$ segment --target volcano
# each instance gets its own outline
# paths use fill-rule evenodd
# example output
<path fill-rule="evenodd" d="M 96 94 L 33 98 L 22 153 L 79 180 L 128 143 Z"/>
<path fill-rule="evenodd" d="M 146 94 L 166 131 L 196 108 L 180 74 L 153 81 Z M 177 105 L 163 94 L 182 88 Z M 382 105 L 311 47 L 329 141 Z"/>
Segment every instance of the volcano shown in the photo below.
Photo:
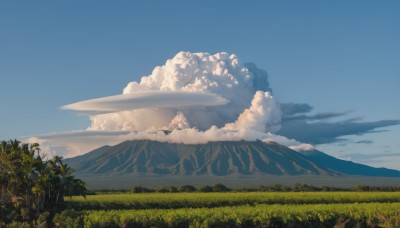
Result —
<path fill-rule="evenodd" d="M 124 141 L 116 146 L 104 146 L 83 155 L 63 160 L 76 170 L 76 175 L 88 180 L 95 179 L 112 181 L 114 186 L 119 178 L 123 182 L 129 180 L 142 180 L 148 178 L 156 178 L 151 180 L 155 181 L 160 178 L 172 178 L 184 180 L 224 180 L 239 181 L 247 177 L 256 178 L 261 181 L 265 177 L 284 178 L 290 177 L 294 178 L 298 177 L 299 182 L 305 178 L 325 178 L 338 180 L 350 176 L 400 177 L 400 171 L 383 168 L 375 168 L 364 165 L 338 159 L 319 151 L 298 152 L 274 142 L 250 141 L 232 141 L 210 142 L 203 144 L 182 144 L 145 140 Z"/>

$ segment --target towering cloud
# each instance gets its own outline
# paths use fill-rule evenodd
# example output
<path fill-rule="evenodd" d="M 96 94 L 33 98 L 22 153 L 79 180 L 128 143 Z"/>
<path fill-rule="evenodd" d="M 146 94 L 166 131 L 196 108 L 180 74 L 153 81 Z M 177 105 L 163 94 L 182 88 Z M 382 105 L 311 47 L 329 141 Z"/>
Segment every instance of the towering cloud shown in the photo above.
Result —
<path fill-rule="evenodd" d="M 249 108 L 244 110 L 239 116 L 237 120 L 233 123 L 226 124 L 225 129 L 250 129 L 261 132 L 275 132 L 280 129 L 281 113 L 278 103 L 275 98 L 271 96 L 270 92 L 265 92 L 257 91 L 255 94 L 253 99 Z"/>
<path fill-rule="evenodd" d="M 178 112 L 183 114 L 191 126 L 201 130 L 207 130 L 213 125 L 221 127 L 227 123 L 235 121 L 241 112 L 248 107 L 256 91 L 270 91 L 267 73 L 252 64 L 248 68 L 240 62 L 237 56 L 224 53 L 217 54 L 180 52 L 173 58 L 169 60 L 162 66 L 155 67 L 150 75 L 141 77 L 140 82 L 131 82 L 123 89 L 123 95 L 118 96 L 119 100 L 126 98 L 129 104 L 120 106 L 120 100 L 113 103 L 107 103 L 107 106 L 119 106 L 117 112 L 91 116 L 92 123 L 89 130 L 121 130 L 140 131 L 152 128 L 157 129 L 167 125 Z M 99 103 L 85 101 L 65 107 L 78 110 L 81 104 L 95 104 L 91 108 L 99 107 Z M 139 101 L 127 97 L 136 97 L 143 93 L 147 95 Z M 204 99 L 193 99 L 197 96 L 206 94 L 210 96 L 208 100 Z M 172 97 L 170 94 L 181 93 L 181 97 Z M 165 97 L 155 96 L 158 94 L 166 95 Z M 185 107 L 179 103 L 186 103 Z M 188 103 L 194 106 L 187 107 Z"/>

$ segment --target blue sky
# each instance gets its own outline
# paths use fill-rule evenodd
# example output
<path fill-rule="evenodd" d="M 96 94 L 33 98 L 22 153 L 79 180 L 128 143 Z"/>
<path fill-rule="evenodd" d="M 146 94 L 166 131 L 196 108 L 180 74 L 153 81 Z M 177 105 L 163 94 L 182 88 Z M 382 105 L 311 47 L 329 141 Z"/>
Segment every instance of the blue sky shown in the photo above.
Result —
<path fill-rule="evenodd" d="M 273 92 L 280 102 L 292 102 L 307 103 L 314 107 L 313 112 L 337 112 L 352 111 L 347 115 L 336 118 L 340 120 L 356 117 L 363 117 L 363 121 L 400 120 L 399 90 L 400 75 L 400 1 L 197 1 L 145 1 L 141 2 L 125 1 L 0 1 L 0 73 L 2 108 L 0 115 L 0 139 L 8 139 L 45 133 L 84 129 L 91 123 L 88 118 L 70 111 L 60 110 L 60 106 L 81 100 L 119 94 L 127 83 L 150 73 L 155 66 L 160 65 L 180 51 L 217 53 L 223 51 L 236 54 L 243 62 L 253 62 L 267 71 Z M 383 165 L 400 169 L 396 164 L 400 163 L 400 125 L 378 128 L 384 132 L 342 137 L 351 141 L 320 145 L 320 149 L 337 156 L 377 166 Z M 358 154 L 369 154 L 368 159 Z M 355 143 L 363 140 L 368 143 Z"/>

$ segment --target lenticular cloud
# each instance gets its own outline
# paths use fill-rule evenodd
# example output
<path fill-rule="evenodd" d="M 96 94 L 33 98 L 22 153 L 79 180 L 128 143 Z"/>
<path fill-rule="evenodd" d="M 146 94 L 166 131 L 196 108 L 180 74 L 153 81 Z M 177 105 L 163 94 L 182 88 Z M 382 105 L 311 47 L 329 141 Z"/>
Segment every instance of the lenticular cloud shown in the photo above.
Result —
<path fill-rule="evenodd" d="M 141 92 L 137 92 L 128 94 L 118 95 L 84 101 L 79 102 L 72 104 L 63 106 L 62 108 L 85 112 L 95 114 L 113 113 L 130 109 L 159 108 L 194 106 L 212 106 L 226 104 L 227 100 L 220 97 L 214 94 L 199 92 L 164 91 L 145 91 Z"/>
<path fill-rule="evenodd" d="M 100 132 L 105 132 L 100 139 L 98 145 L 86 146 L 86 150 L 92 149 L 105 144 L 114 144 L 125 140 L 144 139 L 193 144 L 225 140 L 255 140 L 274 141 L 295 148 L 311 148 L 313 147 L 274 134 L 280 129 L 281 115 L 280 105 L 273 95 L 269 86 L 267 73 L 253 64 L 242 64 L 236 56 L 223 53 L 216 54 L 180 52 L 173 58 L 168 60 L 164 65 L 155 67 L 150 75 L 142 77 L 139 82 L 131 82 L 123 89 L 123 93 L 119 95 L 74 103 L 62 108 L 84 112 L 90 115 L 91 123 L 85 134 L 77 132 L 89 139 L 84 141 L 94 142 Z M 52 142 L 66 148 L 70 147 L 77 151 L 73 138 L 70 134 L 66 141 L 55 140 L 57 134 L 51 134 L 51 138 L 43 135 L 34 139 L 51 147 Z M 119 132 L 116 136 L 113 132 Z M 67 152 L 64 156 L 70 156 Z"/>

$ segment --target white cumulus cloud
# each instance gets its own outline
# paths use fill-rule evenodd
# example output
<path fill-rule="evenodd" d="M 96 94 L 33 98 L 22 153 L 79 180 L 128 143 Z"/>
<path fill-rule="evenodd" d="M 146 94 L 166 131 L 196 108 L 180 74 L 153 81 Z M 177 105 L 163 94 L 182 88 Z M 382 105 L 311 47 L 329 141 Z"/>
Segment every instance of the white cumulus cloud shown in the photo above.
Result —
<path fill-rule="evenodd" d="M 200 53 L 180 52 L 173 58 L 166 61 L 165 65 L 155 67 L 151 74 L 141 78 L 139 82 L 130 82 L 123 90 L 123 95 L 135 94 L 141 92 L 155 93 L 164 92 L 210 93 L 227 100 L 228 104 L 219 106 L 207 107 L 203 106 L 191 107 L 160 107 L 154 105 L 145 109 L 127 110 L 121 112 L 91 116 L 92 123 L 89 129 L 94 130 L 116 130 L 120 129 L 133 131 L 138 130 L 145 130 L 149 128 L 161 128 L 171 121 L 171 119 L 175 117 L 176 113 L 181 112 L 185 115 L 190 126 L 203 130 L 209 129 L 213 125 L 221 127 L 228 123 L 235 121 L 239 115 L 244 109 L 248 107 L 254 95 L 258 90 L 263 91 L 271 91 L 267 82 L 268 76 L 265 71 L 260 70 L 254 64 L 249 68 L 240 62 L 236 55 L 230 55 L 226 53 L 218 53 L 213 55 L 206 53 Z M 174 103 L 173 99 L 167 102 L 164 98 L 165 103 Z M 187 102 L 191 102 L 188 96 Z"/>

